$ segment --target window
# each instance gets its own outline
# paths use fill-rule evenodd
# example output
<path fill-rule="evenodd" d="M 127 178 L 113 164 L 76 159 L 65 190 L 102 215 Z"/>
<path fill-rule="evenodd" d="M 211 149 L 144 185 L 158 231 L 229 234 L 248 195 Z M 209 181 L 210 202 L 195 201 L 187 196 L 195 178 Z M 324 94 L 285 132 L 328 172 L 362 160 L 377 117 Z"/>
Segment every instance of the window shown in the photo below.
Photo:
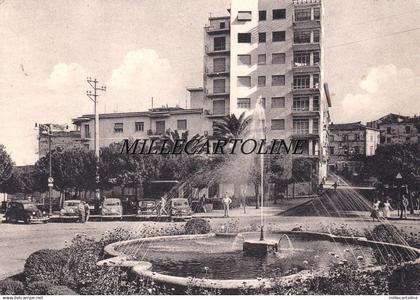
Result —
<path fill-rule="evenodd" d="M 294 64 L 296 67 L 305 66 L 309 66 L 310 64 L 310 52 L 294 52 Z"/>
<path fill-rule="evenodd" d="M 334 148 L 335 147 L 331 146 L 329 148 L 329 153 L 332 155 L 334 155 Z"/>
<path fill-rule="evenodd" d="M 391 142 L 391 137 L 388 137 L 387 140 L 386 140 L 389 145 Z"/>
<path fill-rule="evenodd" d="M 251 65 L 251 55 L 238 55 L 238 65 Z"/>
<path fill-rule="evenodd" d="M 224 58 L 214 58 L 213 61 L 213 71 L 216 73 L 221 72 L 225 72 L 226 70 L 226 59 Z"/>
<path fill-rule="evenodd" d="M 319 66 L 320 62 L 320 53 L 318 52 L 314 52 L 313 55 L 313 64 L 316 65 L 318 64 Z"/>
<path fill-rule="evenodd" d="M 263 11 L 259 11 L 259 21 L 265 21 L 266 19 L 266 15 L 267 15 L 265 10 Z"/>
<path fill-rule="evenodd" d="M 259 43 L 265 43 L 266 41 L 266 33 L 264 32 L 260 32 L 259 35 Z"/>
<path fill-rule="evenodd" d="M 313 119 L 312 129 L 312 133 L 314 134 L 318 134 L 319 132 L 319 119 Z"/>
<path fill-rule="evenodd" d="M 295 21 L 310 21 L 311 19 L 311 9 L 309 8 L 305 9 L 296 9 L 295 12 Z"/>
<path fill-rule="evenodd" d="M 166 129 L 165 125 L 165 121 L 156 121 L 156 133 L 159 134 L 164 134 Z"/>
<path fill-rule="evenodd" d="M 144 122 L 135 122 L 135 130 L 136 132 L 140 132 L 144 131 Z"/>
<path fill-rule="evenodd" d="M 187 130 L 187 120 L 177 120 L 177 130 Z"/>
<path fill-rule="evenodd" d="M 293 133 L 296 134 L 309 134 L 309 119 L 294 119 L 293 122 Z"/>
<path fill-rule="evenodd" d="M 265 87 L 266 85 L 266 76 L 258 76 L 258 87 Z"/>
<path fill-rule="evenodd" d="M 238 33 L 238 43 L 251 43 L 251 33 Z"/>
<path fill-rule="evenodd" d="M 284 108 L 285 106 L 285 97 L 273 97 L 271 103 L 271 108 Z"/>
<path fill-rule="evenodd" d="M 313 88 L 317 89 L 318 87 L 319 89 L 319 83 L 320 77 L 319 79 L 319 74 L 314 74 L 313 77 Z"/>
<path fill-rule="evenodd" d="M 271 130 L 284 130 L 285 128 L 285 120 L 283 119 L 272 119 L 271 122 Z"/>
<path fill-rule="evenodd" d="M 238 76 L 238 87 L 250 87 L 251 85 L 251 77 L 249 76 Z"/>
<path fill-rule="evenodd" d="M 214 100 L 213 103 L 213 114 L 216 115 L 225 115 L 225 100 Z"/>
<path fill-rule="evenodd" d="M 215 94 L 220 93 L 224 93 L 226 92 L 225 79 L 214 79 L 213 82 L 213 93 Z"/>
<path fill-rule="evenodd" d="M 320 108 L 319 103 L 319 96 L 315 95 L 317 96 L 313 96 L 313 110 L 315 111 L 319 111 Z"/>
<path fill-rule="evenodd" d="M 85 132 L 85 138 L 89 138 L 91 137 L 90 132 L 89 124 L 85 124 L 84 126 Z"/>
<path fill-rule="evenodd" d="M 391 134 L 391 127 L 387 127 L 387 134 Z"/>
<path fill-rule="evenodd" d="M 237 101 L 237 108 L 244 109 L 250 109 L 251 105 L 251 101 L 250 98 L 238 98 Z"/>
<path fill-rule="evenodd" d="M 215 37 L 213 41 L 214 47 L 214 51 L 218 51 L 225 50 L 226 48 L 226 38 L 224 37 Z"/>
<path fill-rule="evenodd" d="M 225 29 L 226 27 L 226 23 L 225 22 L 221 22 L 220 25 L 220 29 Z"/>
<path fill-rule="evenodd" d="M 114 123 L 114 132 L 117 133 L 122 133 L 123 131 L 123 123 Z"/>
<path fill-rule="evenodd" d="M 354 146 L 354 154 L 357 154 L 355 155 L 360 154 L 360 147 L 358 146 Z"/>
<path fill-rule="evenodd" d="M 240 21 L 250 21 L 252 19 L 252 15 L 251 11 L 238 11 L 238 13 L 237 20 Z"/>
<path fill-rule="evenodd" d="M 305 43 L 311 43 L 311 33 L 310 31 L 302 30 L 300 31 L 295 31 L 294 34 L 294 43 L 298 44 Z"/>
<path fill-rule="evenodd" d="M 314 30 L 313 33 L 313 42 L 315 43 L 319 43 L 320 41 L 320 31 L 318 30 Z"/>
<path fill-rule="evenodd" d="M 310 88 L 310 75 L 297 75 L 293 77 L 293 88 L 296 89 L 301 89 Z"/>
<path fill-rule="evenodd" d="M 411 132 L 411 127 L 410 126 L 406 126 L 405 128 L 405 132 L 406 134 L 410 134 Z"/>
<path fill-rule="evenodd" d="M 286 32 L 284 31 L 273 31 L 272 34 L 272 38 L 273 42 L 276 42 L 285 41 Z"/>
<path fill-rule="evenodd" d="M 294 97 L 293 99 L 293 103 L 292 110 L 295 111 L 309 111 L 309 97 Z"/>
<path fill-rule="evenodd" d="M 281 19 L 285 19 L 286 17 L 286 9 L 273 9 L 273 13 L 272 11 L 273 16 L 273 20 Z"/>
<path fill-rule="evenodd" d="M 320 8 L 314 8 L 313 13 L 314 11 L 314 20 L 320 20 Z"/>
<path fill-rule="evenodd" d="M 285 64 L 285 61 L 286 57 L 285 53 L 273 53 L 272 56 L 272 64 Z"/>
<path fill-rule="evenodd" d="M 258 64 L 261 65 L 265 65 L 266 63 L 266 54 L 259 54 L 258 57 Z"/>
<path fill-rule="evenodd" d="M 357 141 L 361 140 L 360 139 L 360 138 L 359 134 L 355 134 L 354 136 L 354 140 Z"/>
<path fill-rule="evenodd" d="M 273 75 L 272 78 L 272 86 L 281 86 L 285 85 L 285 76 L 283 75 Z"/>

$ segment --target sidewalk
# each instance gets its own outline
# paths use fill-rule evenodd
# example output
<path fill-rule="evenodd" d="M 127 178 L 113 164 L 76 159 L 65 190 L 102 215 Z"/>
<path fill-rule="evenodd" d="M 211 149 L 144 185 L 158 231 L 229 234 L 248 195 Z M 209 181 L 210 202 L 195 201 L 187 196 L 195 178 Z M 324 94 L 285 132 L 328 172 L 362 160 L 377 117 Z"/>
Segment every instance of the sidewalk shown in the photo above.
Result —
<path fill-rule="evenodd" d="M 260 209 L 256 209 L 255 206 L 247 206 L 246 209 L 246 214 L 244 214 L 244 212 L 243 208 L 234 208 L 229 210 L 229 217 L 237 218 L 248 217 L 255 217 L 260 216 L 261 211 L 261 207 Z M 193 218 L 223 218 L 224 216 L 224 210 L 213 210 L 212 212 L 204 213 L 195 213 L 193 214 Z M 263 212 L 264 212 L 264 216 L 274 216 L 283 211 L 284 210 L 279 207 L 264 207 Z"/>

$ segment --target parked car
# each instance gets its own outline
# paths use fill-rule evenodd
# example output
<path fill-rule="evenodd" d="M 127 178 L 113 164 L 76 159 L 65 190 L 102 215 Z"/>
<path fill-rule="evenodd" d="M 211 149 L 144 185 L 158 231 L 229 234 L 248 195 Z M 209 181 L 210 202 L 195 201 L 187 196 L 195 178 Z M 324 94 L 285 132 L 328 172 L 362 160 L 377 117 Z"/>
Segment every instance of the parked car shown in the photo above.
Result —
<path fill-rule="evenodd" d="M 63 203 L 63 207 L 60 211 L 60 217 L 61 219 L 78 221 L 80 214 L 80 207 L 82 200 L 65 200 Z"/>
<path fill-rule="evenodd" d="M 192 217 L 192 211 L 189 205 L 188 199 L 184 198 L 172 198 L 174 199 L 170 199 L 170 216 L 172 220 L 177 219 L 188 219 Z"/>
<path fill-rule="evenodd" d="M 105 198 L 102 204 L 101 215 L 102 218 L 110 218 L 112 219 L 117 218 L 121 220 L 122 220 L 123 211 L 121 201 L 119 198 Z"/>
<path fill-rule="evenodd" d="M 8 223 L 18 223 L 20 220 L 27 224 L 36 223 L 47 223 L 49 218 L 47 213 L 39 210 L 36 204 L 30 201 L 23 200 L 21 201 L 17 201 L 9 202 L 6 207 L 5 220 Z"/>
<path fill-rule="evenodd" d="M 157 209 L 157 205 L 158 199 L 146 198 L 145 199 L 141 199 L 139 202 L 139 207 L 137 213 L 139 215 L 147 216 L 148 215 L 156 215 L 158 214 Z"/>

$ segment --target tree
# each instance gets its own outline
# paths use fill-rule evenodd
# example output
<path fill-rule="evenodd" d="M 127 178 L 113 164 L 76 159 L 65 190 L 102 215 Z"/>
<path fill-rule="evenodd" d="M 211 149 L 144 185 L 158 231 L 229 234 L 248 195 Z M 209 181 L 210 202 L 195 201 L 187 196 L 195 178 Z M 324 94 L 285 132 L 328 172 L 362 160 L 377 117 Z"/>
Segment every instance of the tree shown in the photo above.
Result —
<path fill-rule="evenodd" d="M 228 116 L 223 117 L 222 121 L 216 121 L 213 129 L 215 138 L 230 140 L 228 139 L 237 139 L 246 135 L 249 128 L 248 128 L 251 121 L 251 116 L 246 117 L 244 112 L 237 118 L 235 114 L 232 114 Z"/>
<path fill-rule="evenodd" d="M 4 183 L 9 179 L 12 174 L 13 166 L 13 162 L 9 155 L 6 151 L 4 146 L 0 144 L 0 188 L 3 190 L 5 188 Z"/>

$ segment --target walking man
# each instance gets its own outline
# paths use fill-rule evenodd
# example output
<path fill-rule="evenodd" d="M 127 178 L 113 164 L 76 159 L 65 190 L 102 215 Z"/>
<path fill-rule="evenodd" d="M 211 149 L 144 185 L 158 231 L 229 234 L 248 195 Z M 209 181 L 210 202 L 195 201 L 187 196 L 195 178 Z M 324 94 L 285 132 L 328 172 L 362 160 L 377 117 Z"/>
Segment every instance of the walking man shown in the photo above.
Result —
<path fill-rule="evenodd" d="M 85 208 L 83 200 L 82 202 L 81 200 L 78 206 L 79 219 L 79 223 L 84 223 L 85 221 Z"/>
<path fill-rule="evenodd" d="M 89 219 L 90 213 L 90 209 L 89 205 L 85 200 L 84 202 L 85 218 L 84 222 L 87 222 Z"/>
<path fill-rule="evenodd" d="M 227 193 L 226 192 L 223 199 L 224 211 L 224 217 L 229 217 L 229 207 L 232 201 L 230 197 L 229 197 Z"/>

